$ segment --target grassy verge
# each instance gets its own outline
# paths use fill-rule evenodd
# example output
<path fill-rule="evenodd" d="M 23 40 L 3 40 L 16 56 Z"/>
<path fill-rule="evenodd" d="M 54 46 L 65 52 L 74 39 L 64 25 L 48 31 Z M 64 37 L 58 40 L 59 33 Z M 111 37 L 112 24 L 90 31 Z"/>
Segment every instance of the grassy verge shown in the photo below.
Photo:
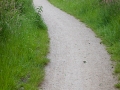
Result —
<path fill-rule="evenodd" d="M 39 15 L 35 11 L 32 5 L 32 0 L 3 0 L 1 1 L 0 2 L 0 90 L 38 90 L 38 87 L 44 78 L 44 67 L 49 61 L 46 56 L 48 52 L 48 48 L 49 40 L 46 27 Z"/>
<path fill-rule="evenodd" d="M 115 0 L 112 2 L 108 2 L 106 3 L 102 1 L 104 0 L 49 0 L 50 2 L 59 8 L 74 16 L 84 22 L 91 28 L 92 28 L 95 33 L 102 39 L 102 41 L 107 47 L 108 52 L 111 54 L 111 59 L 115 61 L 116 63 L 115 69 L 114 71 L 118 76 L 120 81 L 120 14 L 119 9 L 120 11 L 119 5 L 120 7 L 120 2 L 119 0 Z M 116 87 L 120 88 L 120 83 L 119 83 L 115 85 Z"/>

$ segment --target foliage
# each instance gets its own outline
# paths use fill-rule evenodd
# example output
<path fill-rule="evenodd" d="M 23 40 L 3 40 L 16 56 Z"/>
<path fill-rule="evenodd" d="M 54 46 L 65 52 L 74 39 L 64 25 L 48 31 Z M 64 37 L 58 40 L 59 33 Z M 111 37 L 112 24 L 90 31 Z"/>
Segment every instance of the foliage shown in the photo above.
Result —
<path fill-rule="evenodd" d="M 49 41 L 47 32 L 46 28 L 47 29 L 40 16 L 38 13 L 36 13 L 32 5 L 32 0 L 3 0 L 1 1 L 0 2 L 0 90 L 38 90 L 38 87 L 44 78 L 44 67 L 48 62 L 49 61 L 46 56 L 48 52 L 48 45 Z"/>

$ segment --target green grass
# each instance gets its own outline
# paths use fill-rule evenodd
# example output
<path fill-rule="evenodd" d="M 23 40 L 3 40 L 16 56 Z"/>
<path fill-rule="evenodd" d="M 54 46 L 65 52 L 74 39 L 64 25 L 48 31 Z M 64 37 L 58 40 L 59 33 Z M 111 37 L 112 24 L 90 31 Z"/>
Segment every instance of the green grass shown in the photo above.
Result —
<path fill-rule="evenodd" d="M 38 14 L 39 13 L 36 13 L 32 5 L 32 0 L 2 0 L 4 1 L 0 1 L 0 90 L 38 90 L 38 88 L 40 84 L 43 80 L 44 78 L 44 67 L 49 61 L 46 56 L 48 52 L 49 46 L 49 40 L 47 30 L 47 28 Z"/>
<path fill-rule="evenodd" d="M 107 49 L 111 56 L 111 60 L 115 61 L 116 63 L 115 69 L 114 71 L 119 77 L 120 75 L 120 6 L 120 2 L 119 0 L 115 0 L 112 2 L 108 2 L 106 3 L 102 1 L 104 0 L 49 0 L 50 2 L 62 10 L 63 10 L 79 19 L 83 22 L 89 27 L 97 34 L 97 36 L 101 38 L 103 43 L 106 45 Z M 120 84 L 119 83 L 115 85 L 118 88 L 120 88 Z"/>

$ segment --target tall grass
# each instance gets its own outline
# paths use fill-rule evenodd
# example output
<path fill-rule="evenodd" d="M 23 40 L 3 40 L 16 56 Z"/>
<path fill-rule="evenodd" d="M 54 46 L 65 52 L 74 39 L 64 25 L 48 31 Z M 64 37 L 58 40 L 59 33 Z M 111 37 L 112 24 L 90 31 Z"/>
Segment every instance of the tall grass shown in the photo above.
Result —
<path fill-rule="evenodd" d="M 47 32 L 47 28 L 38 14 L 39 13 L 36 13 L 32 5 L 32 0 L 4 0 L 0 1 L 0 90 L 38 90 L 38 87 L 44 78 L 44 67 L 48 62 L 49 61 L 46 56 L 48 52 L 48 45 L 49 41 Z"/>
<path fill-rule="evenodd" d="M 114 71 L 118 76 L 120 80 L 120 1 L 118 0 L 109 0 L 112 2 L 105 2 L 102 0 L 49 0 L 50 2 L 58 7 L 63 10 L 70 14 L 75 16 L 77 18 L 86 23 L 87 25 L 88 26 L 93 29 L 93 30 L 97 35 L 97 36 L 101 38 L 103 43 L 106 45 L 107 49 L 111 56 L 111 59 L 115 61 L 116 63 L 115 69 Z M 120 83 L 119 82 L 116 86 L 116 87 L 120 87 Z"/>

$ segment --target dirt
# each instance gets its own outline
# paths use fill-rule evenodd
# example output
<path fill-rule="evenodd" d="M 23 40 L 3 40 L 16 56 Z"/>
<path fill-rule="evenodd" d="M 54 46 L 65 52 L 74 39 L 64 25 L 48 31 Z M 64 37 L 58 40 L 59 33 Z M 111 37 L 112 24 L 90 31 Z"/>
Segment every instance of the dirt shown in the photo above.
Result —
<path fill-rule="evenodd" d="M 76 19 L 72 16 L 64 12 L 50 4 L 47 0 L 34 0 L 34 4 L 36 7 L 41 6 L 43 7 L 42 17 L 48 27 L 48 31 L 50 39 L 50 52 L 48 56 L 49 60 L 50 58 L 50 62 L 46 67 L 46 74 L 45 79 L 40 89 L 45 90 L 115 90 L 114 85 L 117 82 L 112 74 L 113 72 L 112 63 L 110 60 L 110 56 L 107 52 L 104 45 L 102 44 L 100 39 L 96 37 L 96 36 L 93 31 L 89 28 L 87 28 L 85 24 Z"/>

